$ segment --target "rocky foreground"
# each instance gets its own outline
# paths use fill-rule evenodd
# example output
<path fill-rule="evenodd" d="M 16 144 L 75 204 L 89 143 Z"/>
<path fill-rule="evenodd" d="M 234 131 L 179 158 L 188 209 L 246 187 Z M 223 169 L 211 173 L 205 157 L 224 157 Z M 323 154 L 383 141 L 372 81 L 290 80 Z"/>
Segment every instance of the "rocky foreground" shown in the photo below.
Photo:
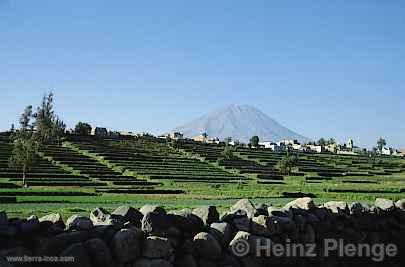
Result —
<path fill-rule="evenodd" d="M 147 267 L 242 266 L 246 267 L 285 266 L 358 266 L 404 266 L 405 216 L 405 199 L 395 202 L 385 199 L 377 199 L 373 207 L 361 203 L 329 202 L 317 208 L 311 198 L 300 198 L 288 203 L 284 208 L 277 208 L 263 204 L 255 206 L 247 199 L 240 200 L 220 217 L 215 206 L 206 206 L 190 210 L 173 211 L 167 212 L 162 207 L 147 205 L 138 210 L 127 206 L 120 207 L 110 214 L 102 208 L 95 209 L 87 216 L 73 215 L 64 222 L 60 214 L 52 214 L 39 218 L 32 216 L 26 219 L 8 218 L 5 212 L 0 212 L 0 266 L 60 266 L 105 267 L 120 266 Z M 362 250 L 363 254 L 356 253 L 356 249 L 370 249 L 367 254 L 367 250 Z M 346 251 L 344 245 L 351 245 L 351 250 Z M 339 241 L 339 245 L 335 245 L 334 240 Z M 300 249 L 294 250 L 293 245 Z"/>

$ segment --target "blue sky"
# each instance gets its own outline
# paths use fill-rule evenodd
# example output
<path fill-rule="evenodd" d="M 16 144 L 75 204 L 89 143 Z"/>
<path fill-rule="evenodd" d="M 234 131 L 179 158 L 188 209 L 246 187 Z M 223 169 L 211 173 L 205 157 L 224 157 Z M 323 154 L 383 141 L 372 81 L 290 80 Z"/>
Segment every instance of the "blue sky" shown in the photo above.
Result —
<path fill-rule="evenodd" d="M 255 106 L 289 128 L 311 138 L 334 137 L 343 142 L 351 136 L 359 145 L 371 147 L 379 136 L 384 136 L 392 147 L 405 147 L 405 71 L 405 1 L 177 1 L 36 1 L 0 0 L 0 130 L 8 129 L 27 104 L 37 105 L 43 94 L 51 89 L 56 93 L 56 110 L 70 127 L 80 120 L 119 130 L 147 131 L 160 133 L 180 125 L 213 109 L 230 104 L 247 104 Z"/>

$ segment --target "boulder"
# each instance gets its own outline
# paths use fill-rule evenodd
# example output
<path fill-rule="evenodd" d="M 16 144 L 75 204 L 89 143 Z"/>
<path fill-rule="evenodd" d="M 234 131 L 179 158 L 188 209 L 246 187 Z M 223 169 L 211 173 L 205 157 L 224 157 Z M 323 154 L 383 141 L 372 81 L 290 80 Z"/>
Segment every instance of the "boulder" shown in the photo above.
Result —
<path fill-rule="evenodd" d="M 166 210 L 162 207 L 157 205 L 150 205 L 148 204 L 141 207 L 140 212 L 144 215 L 145 215 L 150 212 L 154 212 L 159 213 L 166 214 Z"/>
<path fill-rule="evenodd" d="M 90 219 L 93 223 L 94 225 L 105 224 L 110 224 L 109 219 L 110 221 L 110 215 L 108 211 L 103 208 L 94 208 L 90 213 Z"/>
<path fill-rule="evenodd" d="M 80 215 L 73 215 L 69 217 L 66 222 L 66 226 L 68 230 L 79 230 L 88 231 L 93 229 L 93 227 L 94 227 L 92 222 L 88 217 Z"/>
<path fill-rule="evenodd" d="M 230 208 L 230 212 L 233 213 L 240 210 L 243 211 L 245 211 L 247 216 L 250 218 L 254 217 L 255 216 L 257 212 L 255 207 L 253 203 L 248 199 L 242 199 L 238 201 Z"/>
<path fill-rule="evenodd" d="M 167 233 L 168 230 L 171 226 L 171 222 L 167 214 L 155 212 L 149 212 L 144 215 L 141 222 L 142 231 L 147 232 L 145 233 L 152 234 L 161 235 Z"/>
<path fill-rule="evenodd" d="M 142 234 L 141 232 L 137 232 L 131 229 L 122 229 L 116 233 L 112 241 L 112 249 L 115 256 L 118 262 L 125 264 L 131 262 L 135 260 L 140 256 L 141 250 L 141 242 Z"/>
<path fill-rule="evenodd" d="M 121 221 L 123 223 L 129 222 L 130 223 L 137 227 L 141 227 L 141 221 L 144 215 L 141 212 L 136 209 L 132 207 L 126 206 L 120 206 L 111 213 L 111 218 L 114 219 Z"/>
<path fill-rule="evenodd" d="M 185 233 L 189 233 L 193 236 L 197 233 L 201 231 L 204 226 L 202 219 L 192 213 L 192 211 L 188 209 L 182 209 L 184 210 L 170 212 L 167 216 L 169 217 L 171 223 L 178 229 Z"/>
<path fill-rule="evenodd" d="M 42 242 L 41 242 L 36 251 L 36 254 L 42 256 L 42 255 L 51 256 L 56 256 L 73 244 L 78 243 L 84 242 L 89 239 L 90 235 L 88 231 L 73 231 L 71 232 L 66 232 L 58 235 Z"/>
<path fill-rule="evenodd" d="M 178 257 L 176 257 L 174 264 L 175 267 L 198 267 L 198 265 L 193 255 L 191 254 L 187 254 L 183 255 L 179 255 Z"/>
<path fill-rule="evenodd" d="M 315 208 L 317 208 L 316 207 L 311 197 L 303 197 L 303 198 L 299 198 L 290 202 L 285 205 L 284 209 L 288 209 L 293 208 L 307 210 L 311 210 Z"/>
<path fill-rule="evenodd" d="M 388 199 L 381 198 L 377 198 L 374 205 L 377 209 L 386 212 L 393 211 L 395 209 L 395 205 L 393 201 Z"/>
<path fill-rule="evenodd" d="M 202 220 L 205 225 L 209 225 L 214 222 L 218 222 L 219 220 L 219 214 L 215 206 L 204 206 L 196 208 L 191 213 L 197 216 Z"/>
<path fill-rule="evenodd" d="M 252 222 L 251 227 L 252 233 L 256 235 L 268 236 L 272 234 L 270 227 L 271 223 L 271 221 L 270 217 L 263 215 L 262 215 L 252 218 Z"/>
<path fill-rule="evenodd" d="M 1 261 L 2 259 L 6 259 L 8 257 L 16 257 L 31 256 L 33 255 L 31 251 L 23 247 L 19 246 L 14 248 L 6 250 L 0 250 L 0 264 L 1 267 L 29 267 L 33 266 L 33 264 L 29 262 L 25 263 L 24 262 L 18 263 L 19 262 L 14 263 L 8 262 L 6 260 L 3 262 Z"/>
<path fill-rule="evenodd" d="M 219 265 L 217 265 L 216 261 L 208 260 L 209 259 L 200 258 L 198 261 L 198 266 L 203 267 L 216 267 Z"/>
<path fill-rule="evenodd" d="M 205 259 L 212 260 L 217 260 L 221 257 L 222 249 L 220 245 L 216 239 L 210 234 L 205 232 L 200 232 L 195 236 L 193 240 L 196 253 L 201 257 Z"/>
<path fill-rule="evenodd" d="M 61 214 L 59 213 L 53 213 L 44 216 L 40 218 L 39 217 L 39 222 L 50 222 L 54 224 L 54 225 L 64 229 L 66 227 Z"/>
<path fill-rule="evenodd" d="M 324 207 L 333 213 L 340 214 L 344 213 L 348 214 L 349 212 L 349 208 L 347 203 L 342 201 L 331 201 L 324 203 L 323 206 Z"/>
<path fill-rule="evenodd" d="M 263 237 L 251 234 L 250 232 L 239 231 L 232 240 L 229 244 L 229 252 L 238 258 L 242 258 L 248 255 L 267 255 L 267 250 L 265 249 L 269 249 L 274 242 L 269 238 Z"/>
<path fill-rule="evenodd" d="M 395 206 L 400 209 L 403 210 L 405 210 L 405 199 L 401 199 L 400 201 L 399 199 L 396 203 L 395 201 Z"/>
<path fill-rule="evenodd" d="M 90 257 L 87 253 L 87 252 L 83 244 L 84 243 L 78 243 L 72 245 L 63 251 L 59 256 L 62 257 L 71 257 L 72 259 L 65 262 L 58 263 L 58 266 L 81 267 L 92 267 Z"/>
<path fill-rule="evenodd" d="M 209 233 L 213 235 L 222 246 L 225 247 L 232 240 L 233 236 L 234 229 L 232 225 L 226 222 L 222 222 L 218 223 L 212 223 L 210 226 Z"/>
<path fill-rule="evenodd" d="M 33 215 L 21 222 L 20 227 L 21 233 L 26 234 L 31 234 L 35 232 L 40 230 L 40 223 L 37 216 Z"/>
<path fill-rule="evenodd" d="M 173 267 L 173 266 L 169 261 L 162 259 L 140 259 L 136 261 L 135 261 L 132 267 Z"/>
<path fill-rule="evenodd" d="M 90 257 L 91 262 L 92 266 L 103 267 L 114 267 L 114 263 L 113 258 L 111 252 L 109 248 L 103 240 L 96 238 L 94 238 L 89 240 L 84 243 L 84 247 L 85 247 L 87 252 Z"/>
<path fill-rule="evenodd" d="M 367 212 L 369 212 L 369 206 L 365 203 L 358 202 L 355 202 L 351 203 L 349 208 L 352 215 L 359 216 Z"/>
<path fill-rule="evenodd" d="M 168 239 L 156 236 L 149 236 L 143 241 L 142 246 L 142 256 L 145 258 L 169 258 L 171 257 L 173 253 L 173 249 Z"/>
<path fill-rule="evenodd" d="M 263 203 L 260 203 L 255 206 L 256 211 L 256 215 L 263 215 L 268 216 L 269 214 L 268 215 L 268 210 L 269 206 L 267 204 Z"/>

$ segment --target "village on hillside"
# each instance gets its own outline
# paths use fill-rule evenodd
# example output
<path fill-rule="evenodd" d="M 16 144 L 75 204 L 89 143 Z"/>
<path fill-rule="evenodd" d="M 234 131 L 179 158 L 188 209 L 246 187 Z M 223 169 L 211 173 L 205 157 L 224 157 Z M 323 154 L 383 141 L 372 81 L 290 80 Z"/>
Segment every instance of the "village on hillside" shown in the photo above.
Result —
<path fill-rule="evenodd" d="M 377 141 L 377 146 L 370 151 L 365 148 L 362 148 L 355 145 L 353 139 L 349 138 L 346 143 L 341 144 L 333 138 L 327 139 L 321 138 L 317 141 L 311 141 L 303 144 L 294 139 L 285 139 L 277 141 L 262 141 L 259 136 L 253 136 L 248 144 L 244 143 L 237 140 L 233 140 L 232 137 L 228 137 L 222 140 L 217 137 L 212 137 L 205 133 L 189 138 L 184 136 L 183 133 L 174 131 L 169 133 L 156 136 L 146 132 L 135 133 L 130 131 L 110 131 L 104 127 L 92 127 L 90 134 L 91 135 L 106 137 L 107 136 L 112 137 L 127 136 L 140 137 L 147 136 L 178 141 L 189 142 L 197 142 L 207 144 L 227 145 L 231 146 L 246 147 L 257 149 L 264 149 L 275 152 L 295 151 L 300 152 L 327 153 L 346 155 L 358 155 L 370 153 L 378 154 L 388 156 L 392 156 L 405 157 L 405 149 L 397 149 L 387 146 L 385 139 L 381 138 Z M 73 134 L 75 130 L 71 129 L 66 132 Z"/>

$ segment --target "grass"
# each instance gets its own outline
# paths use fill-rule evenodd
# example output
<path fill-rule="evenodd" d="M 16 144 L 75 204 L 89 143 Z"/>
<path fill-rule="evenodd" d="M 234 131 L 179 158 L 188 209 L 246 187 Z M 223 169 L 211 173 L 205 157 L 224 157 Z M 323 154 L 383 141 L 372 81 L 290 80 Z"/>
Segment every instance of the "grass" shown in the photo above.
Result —
<path fill-rule="evenodd" d="M 405 159 L 382 158 L 374 160 L 363 157 L 353 157 L 322 154 L 300 154 L 298 165 L 291 176 L 277 176 L 277 172 L 274 168 L 275 163 L 282 157 L 282 153 L 272 153 L 262 150 L 250 150 L 244 149 L 235 153 L 239 164 L 221 164 L 221 148 L 213 145 L 185 144 L 176 149 L 169 147 L 166 143 L 153 139 L 130 139 L 124 142 L 117 140 L 105 140 L 94 138 L 72 138 L 58 153 L 58 148 L 53 147 L 53 154 L 61 160 L 55 160 L 45 150 L 40 153 L 44 159 L 42 172 L 49 172 L 49 183 L 24 189 L 12 187 L 21 183 L 11 177 L 1 177 L 2 171 L 6 174 L 6 167 L 0 164 L 0 181 L 5 188 L 0 187 L 0 196 L 15 196 L 17 203 L 0 203 L 0 210 L 6 210 L 9 215 L 25 217 L 33 213 L 39 216 L 58 211 L 66 217 L 75 213 L 87 214 L 92 209 L 100 206 L 111 210 L 123 204 L 139 207 L 145 204 L 157 204 L 169 209 L 193 208 L 202 205 L 216 205 L 223 212 L 239 198 L 248 198 L 257 203 L 264 203 L 281 206 L 291 200 L 290 196 L 311 195 L 318 204 L 331 200 L 373 202 L 377 196 L 397 200 L 405 197 Z M 84 174 L 92 181 L 106 180 L 108 184 L 90 187 L 66 186 L 56 186 L 58 181 L 63 182 L 64 176 L 60 175 L 57 181 L 52 181 L 52 176 L 58 178 L 57 171 L 67 174 L 66 182 L 74 181 L 75 176 Z M 157 190 L 182 190 L 184 194 L 151 194 Z M 128 192 L 136 190 L 147 190 L 148 194 L 102 193 L 113 190 L 117 192 Z M 5 155 L 10 148 L 3 143 L 0 153 Z M 258 181 L 270 182 L 270 184 L 259 184 Z M 232 181 L 220 183 L 222 178 Z M 104 175 L 105 171 L 113 173 Z M 144 182 L 137 185 L 136 181 Z M 35 171 L 41 173 L 41 168 Z"/>

